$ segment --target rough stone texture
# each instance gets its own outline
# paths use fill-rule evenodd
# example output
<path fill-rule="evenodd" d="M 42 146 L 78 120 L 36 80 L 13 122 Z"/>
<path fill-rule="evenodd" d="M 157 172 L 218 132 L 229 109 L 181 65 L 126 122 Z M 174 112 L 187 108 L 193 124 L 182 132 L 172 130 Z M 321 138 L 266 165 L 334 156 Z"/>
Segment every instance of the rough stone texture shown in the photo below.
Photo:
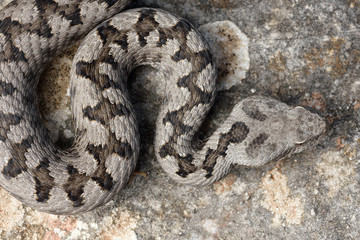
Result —
<path fill-rule="evenodd" d="M 136 174 L 123 191 L 110 203 L 94 211 L 76 216 L 55 216 L 37 212 L 28 207 L 23 206 L 4 191 L 0 190 L 0 238 L 5 239 L 356 239 L 360 238 L 360 193 L 359 189 L 360 177 L 359 159 L 360 155 L 360 2 L 356 0 L 332 0 L 326 1 L 294 0 L 246 1 L 230 0 L 179 0 L 144 0 L 132 5 L 159 7 L 176 13 L 192 21 L 196 27 L 218 21 L 229 20 L 239 28 L 221 25 L 223 30 L 214 39 L 229 36 L 220 48 L 226 47 L 235 51 L 249 51 L 250 67 L 245 76 L 243 71 L 228 78 L 218 80 L 223 84 L 232 83 L 229 90 L 219 92 L 215 106 L 199 134 L 200 139 L 206 138 L 230 112 L 233 104 L 238 100 L 254 93 L 268 95 L 292 105 L 305 105 L 313 107 L 327 116 L 332 124 L 326 139 L 313 149 L 297 156 L 257 168 L 236 167 L 225 179 L 208 187 L 196 188 L 178 184 L 169 179 L 155 160 L 152 145 L 154 134 L 156 110 L 161 102 L 162 89 L 155 80 L 163 75 L 149 68 L 140 68 L 131 76 L 130 86 L 141 129 L 142 148 Z M 48 70 L 50 83 L 42 82 L 39 91 L 46 104 L 41 109 L 51 131 L 53 139 L 62 147 L 67 147 L 72 136 L 71 130 L 65 128 L 71 123 L 68 110 L 67 84 L 65 78 L 71 51 L 67 51 L 63 58 L 57 60 L 61 70 Z M 249 38 L 248 48 L 239 35 L 240 30 Z"/>

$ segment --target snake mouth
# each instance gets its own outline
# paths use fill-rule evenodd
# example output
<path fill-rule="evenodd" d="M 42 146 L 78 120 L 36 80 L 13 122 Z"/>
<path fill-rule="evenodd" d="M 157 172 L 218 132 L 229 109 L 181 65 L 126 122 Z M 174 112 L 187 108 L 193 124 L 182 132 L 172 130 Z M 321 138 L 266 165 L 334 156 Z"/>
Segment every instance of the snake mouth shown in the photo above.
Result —
<path fill-rule="evenodd" d="M 296 153 L 295 149 L 296 151 L 296 148 L 294 147 L 292 148 L 286 149 L 286 151 L 284 151 L 277 156 L 274 160 L 276 161 L 280 161 L 279 160 L 287 158 Z"/>
<path fill-rule="evenodd" d="M 326 136 L 329 131 L 329 124 L 327 120 L 327 119 L 324 118 L 320 127 L 319 128 L 319 134 L 315 135 L 312 137 L 310 137 L 302 141 L 295 142 L 296 147 L 297 146 L 306 145 L 307 143 L 315 141 L 315 142 L 318 141 L 325 136 Z M 321 129 L 323 130 L 320 130 Z"/>
<path fill-rule="evenodd" d="M 319 134 L 307 139 L 307 140 L 302 142 L 296 143 L 295 144 L 296 147 L 294 147 L 293 152 L 294 153 L 298 153 L 302 152 L 307 149 L 309 149 L 315 146 L 327 135 L 328 129 L 328 125 L 327 123 L 325 127 L 324 125 L 324 130 Z M 288 154 L 291 155 L 291 154 L 292 153 Z"/>

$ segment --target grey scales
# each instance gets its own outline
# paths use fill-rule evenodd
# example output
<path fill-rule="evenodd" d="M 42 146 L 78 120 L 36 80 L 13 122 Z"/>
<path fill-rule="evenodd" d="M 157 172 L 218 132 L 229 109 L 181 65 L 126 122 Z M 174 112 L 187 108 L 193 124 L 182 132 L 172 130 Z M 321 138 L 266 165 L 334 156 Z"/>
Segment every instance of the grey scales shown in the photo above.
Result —
<path fill-rule="evenodd" d="M 327 124 L 325 119 L 302 107 L 292 107 L 268 97 L 254 96 L 244 99 L 236 104 L 229 117 L 208 139 L 202 149 L 195 149 L 192 145 L 193 138 L 205 118 L 215 99 L 217 72 L 209 47 L 199 33 L 189 22 L 160 9 L 142 8 L 120 12 L 131 0 L 45 0 L 15 0 L 0 11 L 0 185 L 23 203 L 38 210 L 55 214 L 75 214 L 91 210 L 108 202 L 127 182 L 135 167 L 139 153 L 139 137 L 137 123 L 127 87 L 127 77 L 133 69 L 141 65 L 149 65 L 163 72 L 166 77 L 167 94 L 159 111 L 154 148 L 156 156 L 162 167 L 172 179 L 181 183 L 193 185 L 207 185 L 219 180 L 227 174 L 232 164 L 259 166 L 273 160 L 277 160 L 314 145 L 326 131 Z M 50 141 L 39 113 L 36 87 L 43 67 L 62 50 L 87 34 L 78 50 L 72 65 L 70 90 L 72 112 L 75 124 L 76 137 L 72 147 L 62 151 Z"/>

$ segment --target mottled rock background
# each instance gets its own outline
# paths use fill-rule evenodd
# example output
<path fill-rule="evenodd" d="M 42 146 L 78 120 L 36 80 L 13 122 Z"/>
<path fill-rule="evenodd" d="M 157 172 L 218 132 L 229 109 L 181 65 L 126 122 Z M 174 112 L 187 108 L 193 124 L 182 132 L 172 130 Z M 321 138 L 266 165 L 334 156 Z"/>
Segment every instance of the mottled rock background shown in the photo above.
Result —
<path fill-rule="evenodd" d="M 143 67 L 132 74 L 130 84 L 142 134 L 142 148 L 136 174 L 122 192 L 110 203 L 94 211 L 76 216 L 61 217 L 37 212 L 21 204 L 0 188 L 0 238 L 5 239 L 324 239 L 360 239 L 360 166 L 360 0 L 333 0 L 321 1 L 299 0 L 271 0 L 267 1 L 249 0 L 240 1 L 236 0 L 146 0 L 136 2 L 132 7 L 146 6 L 161 7 L 190 20 L 198 27 L 205 33 L 215 33 L 214 50 L 220 64 L 219 92 L 215 106 L 199 134 L 199 139 L 204 139 L 224 120 L 236 101 L 254 93 L 268 95 L 292 105 L 303 105 L 315 107 L 326 116 L 332 124 L 326 138 L 312 150 L 277 163 L 273 162 L 258 168 L 235 167 L 225 179 L 211 186 L 196 188 L 178 184 L 168 178 L 154 158 L 153 145 L 156 112 L 161 102 L 162 89 L 157 80 L 163 76 L 154 70 Z M 41 110 L 54 141 L 62 147 L 68 147 L 72 137 L 70 113 L 68 109 L 67 78 L 74 46 L 48 68 L 39 88 L 42 101 Z"/>

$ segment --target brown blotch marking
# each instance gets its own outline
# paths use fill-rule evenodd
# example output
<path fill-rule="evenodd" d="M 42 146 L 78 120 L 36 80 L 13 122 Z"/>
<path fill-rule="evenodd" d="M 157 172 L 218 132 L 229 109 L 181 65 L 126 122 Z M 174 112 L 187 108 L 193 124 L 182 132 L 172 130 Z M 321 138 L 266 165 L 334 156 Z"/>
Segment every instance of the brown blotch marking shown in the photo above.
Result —
<path fill-rule="evenodd" d="M 199 94 L 193 94 L 192 97 L 195 97 L 194 101 L 187 104 L 178 110 L 172 112 L 168 112 L 163 119 L 163 124 L 170 123 L 173 125 L 175 132 L 174 130 L 173 136 L 170 141 L 162 146 L 159 153 L 162 158 L 168 155 L 174 156 L 178 161 L 179 170 L 177 173 L 179 176 L 184 177 L 196 171 L 196 167 L 191 163 L 193 159 L 191 155 L 184 157 L 179 156 L 179 155 L 172 146 L 175 146 L 177 137 L 176 137 L 190 132 L 193 130 L 192 126 L 188 126 L 183 123 L 182 119 L 184 118 L 184 114 L 188 111 L 191 111 L 191 109 L 199 104 L 211 104 L 214 98 L 215 93 L 205 93 L 198 90 L 194 90 Z"/>
<path fill-rule="evenodd" d="M 72 12 L 68 13 L 65 11 L 61 11 L 60 14 L 62 14 L 67 20 L 71 21 L 70 24 L 70 26 L 74 26 L 78 25 L 83 24 L 80 13 L 80 8 L 78 7 L 79 8 L 74 8 L 76 9 Z"/>
<path fill-rule="evenodd" d="M 19 31 L 26 31 L 23 26 L 17 21 L 12 21 L 10 17 L 8 17 L 0 21 L 0 33 L 2 33 L 5 37 L 5 41 L 6 41 L 2 48 L 2 50 L 0 53 L 0 61 L 5 62 L 10 60 L 11 61 L 18 62 L 22 61 L 23 62 L 27 62 L 27 58 L 26 60 L 24 53 L 17 47 L 15 45 L 12 39 L 15 37 L 19 35 Z"/>
<path fill-rule="evenodd" d="M 108 157 L 115 153 L 126 160 L 129 160 L 134 157 L 134 152 L 131 145 L 125 140 L 124 142 L 122 139 L 117 139 L 114 133 L 110 133 L 108 144 L 102 145 L 104 146 L 98 145 L 96 146 L 92 144 L 88 144 L 86 150 L 96 159 L 97 163 L 97 168 L 91 176 L 91 179 L 96 182 L 102 189 L 110 191 L 115 183 L 112 178 L 111 174 L 107 173 L 105 164 Z"/>
<path fill-rule="evenodd" d="M 176 38 L 179 42 L 179 50 L 171 58 L 176 62 L 180 61 L 185 59 L 193 64 L 193 68 L 192 73 L 196 74 L 201 72 L 207 65 L 213 63 L 212 59 L 212 55 L 209 49 L 205 49 L 199 52 L 193 52 L 187 44 L 187 36 L 190 31 L 195 31 L 190 24 L 183 20 L 182 20 L 167 32 L 164 32 L 163 36 L 167 35 L 169 39 Z M 159 39 L 163 42 L 164 42 L 164 39 Z"/>
<path fill-rule="evenodd" d="M 207 65 L 212 63 L 210 51 L 203 50 L 202 52 L 195 54 L 189 59 L 193 64 L 193 71 L 187 75 L 180 78 L 177 83 L 178 87 L 187 88 L 191 94 L 189 102 L 178 110 L 173 111 L 167 113 L 163 119 L 164 126 L 168 121 L 174 126 L 176 135 L 181 135 L 188 132 L 192 130 L 192 126 L 186 126 L 183 122 L 184 114 L 200 104 L 206 105 L 212 103 L 215 97 L 215 92 L 207 92 L 200 89 L 196 84 L 196 79 L 198 75 Z"/>
<path fill-rule="evenodd" d="M 260 133 L 257 137 L 253 139 L 251 143 L 247 146 L 245 150 L 247 154 L 253 158 L 257 156 L 259 152 L 260 147 L 262 146 L 269 137 L 269 135 L 265 133 Z"/>
<path fill-rule="evenodd" d="M 135 153 L 131 145 L 125 140 L 117 139 L 114 133 L 110 132 L 108 142 L 101 145 L 87 144 L 86 151 L 96 159 L 97 165 L 96 170 L 87 178 L 83 177 L 76 171 L 72 171 L 74 176 L 69 178 L 68 185 L 70 185 L 73 177 L 79 176 L 83 181 L 79 180 L 78 187 L 69 192 L 69 197 L 74 203 L 74 205 L 79 205 L 82 201 L 83 188 L 88 178 L 94 181 L 104 191 L 110 191 L 116 183 L 110 173 L 106 172 L 106 161 L 112 154 L 116 154 L 126 160 L 133 158 Z M 103 43 L 103 49 L 96 60 L 89 62 L 81 61 L 76 64 L 76 73 L 81 76 L 93 82 L 100 92 L 108 88 L 120 89 L 125 95 L 128 91 L 124 87 L 126 83 L 121 83 L 117 80 L 112 80 L 108 75 L 100 74 L 98 70 L 101 63 L 106 63 L 111 65 L 114 70 L 120 70 L 121 67 L 109 53 L 110 49 L 109 44 L 114 43 L 120 45 L 123 50 L 127 51 L 128 44 L 126 31 L 119 31 L 110 24 L 110 22 L 106 22 L 97 29 L 97 31 Z M 117 116 L 122 116 L 129 117 L 131 114 L 131 109 L 125 105 L 111 103 L 108 98 L 103 98 L 94 106 L 88 106 L 83 109 L 83 116 L 93 121 L 97 121 L 108 128 L 110 120 Z"/>
<path fill-rule="evenodd" d="M 247 136 L 249 132 L 249 129 L 244 122 L 235 122 L 227 133 L 223 134 L 220 136 L 218 144 L 217 149 L 208 149 L 206 155 L 204 163 L 202 168 L 207 171 L 206 178 L 210 178 L 212 175 L 212 173 L 219 157 L 224 157 L 226 156 L 226 152 L 230 143 L 240 143 L 244 141 L 244 140 Z"/>
<path fill-rule="evenodd" d="M 50 172 L 49 167 L 50 163 L 49 159 L 45 157 L 42 160 L 37 167 L 33 170 L 35 182 L 35 187 L 37 198 L 37 202 L 47 202 L 47 200 L 49 200 L 51 188 L 52 189 L 55 185 L 54 177 L 50 176 Z"/>
<path fill-rule="evenodd" d="M 196 80 L 198 73 L 196 68 L 194 71 L 187 75 L 180 78 L 177 84 L 180 87 L 188 88 L 191 95 L 189 100 L 187 104 L 186 104 L 178 110 L 173 111 L 167 113 L 163 119 L 164 126 L 168 121 L 174 126 L 176 135 L 181 135 L 188 132 L 192 130 L 192 126 L 186 126 L 183 122 L 184 114 L 200 104 L 206 105 L 211 104 L 214 100 L 215 96 L 215 92 L 206 92 L 200 89 L 196 84 Z"/>
<path fill-rule="evenodd" d="M 267 119 L 267 115 L 263 113 L 259 110 L 258 106 L 257 106 L 250 101 L 246 101 L 248 102 L 244 102 L 242 109 L 247 116 L 251 118 L 262 122 L 266 120 Z"/>
<path fill-rule="evenodd" d="M 127 160 L 134 156 L 134 152 L 130 144 L 126 141 L 118 140 L 114 133 L 110 133 L 109 142 L 103 146 L 99 145 L 88 144 L 85 150 L 95 158 L 97 162 L 97 166 L 95 171 L 91 175 L 87 175 L 84 173 L 80 173 L 77 169 L 70 165 L 67 168 L 68 174 L 70 175 L 67 181 L 63 186 L 67 194 L 69 199 L 73 202 L 73 207 L 78 207 L 83 205 L 83 198 L 84 188 L 88 180 L 92 180 L 97 183 L 100 188 L 104 191 L 110 191 L 116 183 L 110 173 L 106 172 L 106 161 L 108 157 L 115 153 L 121 157 Z"/>
<path fill-rule="evenodd" d="M 102 91 L 109 88 L 121 89 L 123 91 L 125 90 L 121 88 L 122 85 L 117 81 L 115 81 L 108 76 L 110 75 L 99 73 L 99 65 L 103 63 L 106 63 L 111 65 L 114 70 L 118 70 L 118 63 L 114 60 L 112 56 L 107 56 L 103 58 L 101 57 L 107 53 L 103 54 L 102 54 L 100 58 L 96 60 L 94 60 L 90 62 L 80 61 L 76 63 L 76 74 L 90 80 L 90 81 L 94 83 L 99 90 Z"/>
<path fill-rule="evenodd" d="M 191 72 L 191 73 L 187 75 L 180 78 L 177 83 L 178 87 L 181 87 L 188 88 L 191 94 L 191 103 L 188 103 L 188 108 L 192 108 L 194 106 L 201 104 L 207 104 L 211 102 L 215 96 L 215 92 L 206 92 L 202 90 L 196 85 L 195 80 L 197 76 L 197 74 L 193 72 Z M 177 110 L 180 111 L 182 110 Z"/>
<path fill-rule="evenodd" d="M 88 144 L 86 148 L 86 152 L 87 151 L 94 157 L 97 162 L 98 166 L 101 162 L 101 159 L 104 159 L 104 151 L 102 146 L 100 145 L 96 146 L 93 144 Z"/>
<path fill-rule="evenodd" d="M 119 30 L 110 24 L 110 21 L 107 21 L 97 28 L 97 32 L 100 37 L 102 41 L 104 46 L 108 46 L 109 44 L 113 42 L 119 45 L 126 53 L 128 49 L 128 35 L 129 30 Z"/>
<path fill-rule="evenodd" d="M 35 33 L 45 38 L 49 38 L 53 36 L 52 32 L 51 34 L 51 29 L 47 24 L 45 17 L 40 14 L 39 18 L 37 20 L 39 21 L 34 21 L 31 23 L 25 23 L 25 24 L 18 22 L 20 21 L 12 20 L 10 16 L 5 18 L 1 20 L 0 21 L 0 32 L 6 37 L 6 41 L 10 41 L 12 46 L 16 48 L 14 44 L 13 43 L 13 39 L 16 39 L 20 34 L 28 32 L 29 33 Z M 4 47 L 6 47 L 6 43 Z"/>
<path fill-rule="evenodd" d="M 124 116 L 128 117 L 131 113 L 131 109 L 125 105 L 121 104 L 113 104 L 106 98 L 105 98 L 95 106 L 94 107 L 88 106 L 84 108 L 83 109 L 83 116 L 87 118 L 92 121 L 95 121 L 103 125 L 107 125 L 107 124 L 111 118 L 112 119 L 117 116 Z"/>
<path fill-rule="evenodd" d="M 103 48 L 98 58 L 90 62 L 80 61 L 76 63 L 76 74 L 92 81 L 100 91 L 110 88 L 118 89 L 122 92 L 128 91 L 123 87 L 126 85 L 126 81 L 123 83 L 120 82 L 121 79 L 111 79 L 109 75 L 99 72 L 99 66 L 104 63 L 111 65 L 113 71 L 119 71 L 126 66 L 119 66 L 119 63 L 115 61 L 114 57 L 110 53 L 111 48 L 108 46 L 112 43 L 121 44 L 121 48 L 127 51 L 127 31 L 121 32 L 116 29 L 107 22 L 105 25 L 101 25 L 97 30 L 99 35 L 103 42 Z"/>
<path fill-rule="evenodd" d="M 182 107 L 178 110 L 173 111 L 167 113 L 163 120 L 164 126 L 168 121 L 174 126 L 176 135 L 181 135 L 188 132 L 192 130 L 192 126 L 187 126 L 181 122 L 183 122 L 184 114 L 200 104 L 206 105 L 207 104 L 211 104 L 213 101 L 215 96 L 215 92 L 207 92 L 200 89 L 196 84 L 196 80 L 199 74 L 207 65 L 212 63 L 211 57 L 211 53 L 205 49 L 199 53 L 195 53 L 188 60 L 193 63 L 193 71 L 187 75 L 180 78 L 177 83 L 178 87 L 187 88 L 191 94 L 190 98 L 187 104 Z"/>
<path fill-rule="evenodd" d="M 18 125 L 21 121 L 21 117 L 15 114 L 11 114 L 11 113 L 6 114 L 2 112 L 0 112 L 0 141 L 5 142 L 8 137 L 7 136 L 8 131 L 9 131 L 11 126 Z"/>
<path fill-rule="evenodd" d="M 157 44 L 157 47 L 161 47 L 167 43 L 169 37 L 166 32 L 162 29 L 160 29 L 158 30 L 159 34 L 159 40 Z"/>
<path fill-rule="evenodd" d="M 11 152 L 12 158 L 8 161 L 7 165 L 3 167 L 2 174 L 6 177 L 4 178 L 8 179 L 14 178 L 19 175 L 23 172 L 27 171 L 28 168 L 26 164 L 27 158 L 26 160 L 25 154 L 31 146 L 33 142 L 33 138 L 31 137 L 27 137 L 29 138 L 23 139 L 21 143 L 15 143 L 11 142 L 11 148 L 12 148 Z"/>
<path fill-rule="evenodd" d="M 20 34 L 31 33 L 35 33 L 44 38 L 50 38 L 54 37 L 51 27 L 48 23 L 49 17 L 56 13 L 59 14 L 66 19 L 70 21 L 70 26 L 74 26 L 83 24 L 80 9 L 80 1 L 74 1 L 71 3 L 64 5 L 57 4 L 56 1 L 50 0 L 35 0 L 35 5 L 38 13 L 35 19 L 30 23 L 20 23 L 20 22 L 11 20 L 11 17 L 6 17 L 0 21 L 0 31 L 5 37 L 5 43 L 0 54 L 0 61 L 7 61 L 9 60 L 18 62 L 20 61 L 27 62 L 24 52 L 20 51 L 14 44 L 14 39 L 17 39 Z M 113 0 L 101 0 L 106 2 L 109 8 L 114 5 L 117 1 Z M 17 3 L 17 1 L 13 1 L 6 7 L 21 7 L 22 5 Z M 79 37 L 82 33 L 80 30 L 79 34 L 73 34 L 72 38 L 67 40 L 70 42 Z M 47 56 L 51 56 L 55 53 L 50 51 Z"/>
<path fill-rule="evenodd" d="M 35 5 L 40 13 L 43 14 L 51 12 L 55 12 L 54 11 L 58 6 L 58 5 L 55 1 L 51 0 L 35 0 Z"/>
<path fill-rule="evenodd" d="M 114 4 L 118 2 L 118 0 L 100 0 L 100 2 L 105 2 L 108 6 L 108 8 L 112 7 Z"/>
<path fill-rule="evenodd" d="M 206 178 L 211 178 L 213 170 L 219 156 L 226 157 L 226 152 L 230 143 L 240 143 L 248 136 L 249 130 L 245 123 L 241 122 L 237 122 L 232 125 L 230 130 L 226 133 L 221 135 L 218 144 L 217 149 L 208 149 L 202 169 L 206 170 L 207 172 Z M 176 174 L 185 179 L 189 174 L 193 173 L 197 170 L 195 165 L 192 164 L 193 156 L 189 154 L 187 156 L 183 157 L 180 156 L 171 145 L 171 143 L 167 143 L 160 148 L 159 154 L 161 158 L 165 158 L 167 156 L 174 156 L 178 161 L 178 165 L 179 169 Z"/>
<path fill-rule="evenodd" d="M 172 146 L 171 143 L 166 143 L 161 147 L 159 151 L 159 155 L 163 158 L 167 157 L 168 156 L 173 156 L 178 160 L 178 164 L 179 170 L 175 173 L 178 175 L 184 178 L 188 175 L 196 171 L 196 166 L 191 163 L 193 159 L 193 155 L 189 154 L 184 157 L 179 155 L 176 151 Z"/>
<path fill-rule="evenodd" d="M 104 46 L 109 42 L 113 41 L 114 40 L 114 36 L 116 36 L 119 32 L 116 28 L 109 24 L 109 21 L 107 21 L 97 28 L 97 32 L 100 37 L 102 41 Z"/>
<path fill-rule="evenodd" d="M 40 14 L 41 24 L 44 25 L 47 34 L 51 34 L 51 36 L 49 35 L 52 38 L 51 29 L 47 23 L 47 19 L 46 16 L 51 16 L 52 13 L 58 12 L 61 16 L 70 21 L 70 26 L 74 26 L 78 25 L 83 24 L 82 20 L 81 19 L 79 3 L 68 4 L 63 6 L 59 6 L 55 1 L 51 0 L 35 0 L 35 4 Z M 43 33 L 45 33 L 44 30 Z"/>
<path fill-rule="evenodd" d="M 59 6 L 61 7 L 60 14 L 65 18 L 70 21 L 70 26 L 74 26 L 83 24 L 80 12 L 81 12 L 80 9 L 81 11 L 79 4 L 72 4 L 69 6 L 70 5 L 64 6 Z"/>
<path fill-rule="evenodd" d="M 103 147 L 99 146 L 94 146 L 90 147 L 88 146 L 87 150 L 97 159 L 98 165 L 97 169 L 91 177 L 91 179 L 97 182 L 102 189 L 110 191 L 115 183 L 112 178 L 111 174 L 107 173 L 105 164 L 108 157 L 114 153 L 115 153 L 126 160 L 129 160 L 134 157 L 134 152 L 131 145 L 125 140 L 117 139 L 114 133 L 111 133 L 108 144 Z"/>
<path fill-rule="evenodd" d="M 189 154 L 188 155 L 184 157 L 179 155 L 173 147 L 168 143 L 166 144 L 165 144 L 160 148 L 159 155 L 163 158 L 165 158 L 167 156 L 176 156 L 177 159 L 180 159 L 185 161 L 190 162 L 193 160 L 193 156 Z"/>
<path fill-rule="evenodd" d="M 180 121 L 179 120 L 179 116 L 183 116 L 182 113 L 182 111 L 174 111 L 172 112 L 168 112 L 163 119 L 163 123 L 164 125 L 168 122 L 172 124 L 174 126 L 175 132 L 177 135 L 181 135 L 186 133 L 192 130 L 192 127 L 186 125 Z"/>
<path fill-rule="evenodd" d="M 114 70 L 120 70 L 119 63 L 115 61 L 114 57 L 109 53 L 110 48 L 106 48 L 106 51 L 102 52 L 102 53 L 99 57 L 100 62 L 103 62 L 111 65 Z M 119 86 L 117 85 L 113 86 L 119 88 Z M 114 83 L 115 85 L 117 81 L 113 81 Z"/>
<path fill-rule="evenodd" d="M 138 19 L 136 26 L 135 24 L 137 35 L 138 33 L 138 39 L 140 43 L 140 46 L 143 47 L 147 44 L 147 42 L 145 38 L 149 35 L 151 31 L 155 31 L 159 25 L 159 24 L 155 19 L 156 11 L 152 9 L 143 9 L 139 11 L 140 15 Z"/>
<path fill-rule="evenodd" d="M 106 165 L 105 167 L 106 159 L 110 153 L 108 147 L 107 149 L 106 145 L 103 147 L 99 145 L 100 146 L 95 146 L 91 144 L 89 144 L 86 149 L 97 161 L 97 168 L 92 175 L 91 178 L 94 181 L 104 190 L 111 190 L 112 187 L 114 183 L 112 178 L 111 175 L 106 172 Z"/>
<path fill-rule="evenodd" d="M 132 148 L 130 144 L 126 141 L 122 141 L 121 139 L 117 139 L 114 133 L 111 133 L 109 139 L 110 144 L 104 145 L 105 146 L 100 145 L 96 145 L 90 144 L 87 145 L 86 150 L 96 159 L 98 164 L 101 164 L 101 162 L 105 161 L 107 157 L 114 153 L 118 154 L 121 157 L 127 160 L 131 159 L 132 158 L 134 153 Z"/>
<path fill-rule="evenodd" d="M 128 159 L 132 158 L 133 154 L 133 150 L 131 146 L 127 141 L 125 142 L 119 141 L 117 147 L 116 145 L 114 153 L 115 152 L 120 156 L 126 159 Z"/>
<path fill-rule="evenodd" d="M 120 32 L 118 35 L 117 39 L 113 41 L 115 42 L 114 43 L 118 44 L 121 48 L 123 50 L 126 52 L 128 51 L 128 45 L 129 45 L 128 41 L 128 37 L 127 32 Z"/>
<path fill-rule="evenodd" d="M 179 49 L 172 57 L 173 60 L 177 62 L 185 59 L 193 64 L 193 73 L 198 73 L 202 71 L 207 65 L 213 63 L 211 53 L 209 49 L 205 49 L 199 52 L 194 52 L 188 47 L 187 42 L 187 38 L 188 34 L 192 31 L 196 31 L 190 23 L 184 20 L 180 20 L 176 25 L 169 29 L 163 29 L 160 33 L 160 39 L 158 45 L 166 44 L 167 39 L 177 39 L 179 42 Z"/>
<path fill-rule="evenodd" d="M 50 38 L 53 37 L 52 30 L 48 23 L 47 15 L 56 12 L 58 8 L 58 4 L 55 2 L 51 0 L 35 0 L 35 6 L 37 7 L 40 17 L 36 20 L 38 21 L 33 21 L 31 24 L 32 27 L 31 32 L 35 32 L 39 35 L 46 38 Z"/>
<path fill-rule="evenodd" d="M 97 72 L 98 66 L 98 64 L 95 60 L 89 63 L 84 61 L 80 61 L 76 63 L 76 74 L 90 80 L 91 81 L 96 84 L 98 88 L 102 91 L 109 88 L 113 87 L 115 84 L 110 79 L 108 75 L 103 74 L 99 74 L 98 70 Z"/>
<path fill-rule="evenodd" d="M 0 81 L 0 96 L 3 96 L 4 97 L 8 95 L 12 95 L 15 91 L 16 89 L 12 83 L 8 83 L 1 80 Z"/>
<path fill-rule="evenodd" d="M 104 62 L 111 65 L 114 70 L 118 70 L 119 64 L 115 60 L 109 53 L 110 48 L 106 47 L 101 53 L 98 59 L 90 62 L 80 61 L 76 63 L 76 74 L 90 80 L 90 81 L 94 83 L 96 87 L 100 92 L 104 90 L 109 88 L 118 89 L 125 94 L 127 93 L 124 83 L 119 82 L 117 78 L 117 80 L 110 79 L 109 75 L 99 73 L 99 65 Z M 131 113 L 131 109 L 123 104 L 117 104 L 111 103 L 109 99 L 103 97 L 96 106 L 88 106 L 83 109 L 83 116 L 86 117 L 90 120 L 99 122 L 103 125 L 107 125 L 109 120 L 117 116 L 129 116 Z M 110 41 L 106 41 L 106 45 L 110 44 L 113 40 L 108 40 Z M 110 38 L 115 38 L 117 37 L 112 35 Z M 103 32 L 109 32 L 104 30 Z"/>
<path fill-rule="evenodd" d="M 63 186 L 64 189 L 67 194 L 68 198 L 73 202 L 73 206 L 75 207 L 79 207 L 83 205 L 84 205 L 83 198 L 82 194 L 84 193 L 84 188 L 86 183 L 88 182 L 89 178 L 85 173 L 80 173 L 77 169 L 70 165 L 68 165 L 66 169 L 69 175 L 69 177 L 67 181 Z"/>
<path fill-rule="evenodd" d="M 116 138 L 115 134 L 110 132 L 108 142 L 103 145 L 97 145 L 89 144 L 85 149 L 97 160 L 97 165 L 96 169 L 90 176 L 86 176 L 71 168 L 71 173 L 66 186 L 68 190 L 68 197 L 74 202 L 74 206 L 81 206 L 83 203 L 83 198 L 82 196 L 86 182 L 91 179 L 104 191 L 110 191 L 116 183 L 110 173 L 106 172 L 106 159 L 115 153 L 126 160 L 133 158 L 135 153 L 128 142 Z M 109 53 L 110 49 L 109 44 L 118 40 L 117 44 L 121 44 L 123 50 L 127 48 L 127 42 L 119 42 L 118 36 L 126 36 L 126 33 L 122 33 L 118 31 L 113 27 L 105 24 L 105 26 L 100 26 L 98 32 L 104 44 L 104 49 L 96 61 L 88 62 L 81 61 L 76 64 L 76 73 L 81 76 L 93 82 L 100 92 L 108 88 L 119 89 L 126 94 L 125 84 L 113 81 L 108 75 L 103 74 L 99 74 L 99 64 L 104 63 L 110 64 L 114 70 L 119 70 L 119 65 Z M 110 120 L 117 116 L 122 116 L 129 117 L 131 114 L 131 109 L 123 104 L 112 104 L 108 98 L 102 98 L 97 105 L 83 108 L 83 116 L 90 120 L 99 122 L 105 126 L 109 125 Z M 70 187 L 74 178 L 80 177 L 77 183 L 77 187 Z"/>
<path fill-rule="evenodd" d="M 69 20 L 71 26 L 82 24 L 79 10 L 79 4 L 71 4 L 64 6 L 59 6 L 55 1 L 51 0 L 36 0 L 35 5 L 39 13 L 37 17 L 30 23 L 21 23 L 15 20 L 12 20 L 11 17 L 6 17 L 0 21 L 0 31 L 5 37 L 5 43 L 0 54 L 0 61 L 8 61 L 8 60 L 17 62 L 21 61 L 23 62 L 27 62 L 24 52 L 20 50 L 14 43 L 14 39 L 17 39 L 20 34 L 29 33 L 35 33 L 40 36 L 44 38 L 52 38 L 54 35 L 51 28 L 48 23 L 48 16 L 50 16 L 56 12 L 61 14 L 65 18 Z M 15 2 L 9 5 L 14 7 Z M 77 37 L 75 33 L 74 39 Z M 69 41 L 73 41 L 70 38 Z"/>
<path fill-rule="evenodd" d="M 180 42 L 180 46 L 186 43 L 186 39 L 188 34 L 191 30 L 193 28 L 190 23 L 184 20 L 179 20 L 173 27 L 169 28 L 160 29 L 158 30 L 159 34 L 159 40 L 157 46 L 160 47 L 165 44 L 166 44 L 168 40 L 176 39 Z"/>
<path fill-rule="evenodd" d="M 187 59 L 186 60 L 192 63 L 192 70 L 189 74 L 178 79 L 177 86 L 183 88 L 187 88 L 191 94 L 189 102 L 177 110 L 167 113 L 163 119 L 163 124 L 170 123 L 172 124 L 175 130 L 170 140 L 159 149 L 159 154 L 163 159 L 167 156 L 172 156 L 177 158 L 179 170 L 175 173 L 184 178 L 197 170 L 195 165 L 192 165 L 193 157 L 190 153 L 186 156 L 181 156 L 176 152 L 175 147 L 177 145 L 176 141 L 180 135 L 191 133 L 193 130 L 192 126 L 188 126 L 183 123 L 185 113 L 191 111 L 192 109 L 200 104 L 207 105 L 211 105 L 215 97 L 215 92 L 206 92 L 202 90 L 196 85 L 198 74 L 205 69 L 208 65 L 213 63 L 211 52 L 207 48 L 199 52 L 193 52 L 187 45 L 187 37 L 190 31 L 195 31 L 190 23 L 184 20 L 179 20 L 173 27 L 169 28 L 158 29 L 159 35 L 159 40 L 157 44 L 158 47 L 165 45 L 169 39 L 175 39 L 179 41 L 179 50 L 171 57 L 175 62 Z"/>
<path fill-rule="evenodd" d="M 104 190 L 110 191 L 115 183 L 114 181 L 113 183 L 113 179 L 111 175 L 112 174 L 110 174 L 106 172 L 106 168 L 104 165 L 100 165 L 98 169 L 93 175 L 91 178 L 94 181 Z"/>
<path fill-rule="evenodd" d="M 213 64 L 212 57 L 212 55 L 209 49 L 206 49 L 199 52 L 195 53 L 194 57 L 192 57 L 196 59 L 196 61 L 192 60 L 197 64 L 194 64 L 195 68 L 194 68 L 195 70 L 194 71 L 199 73 L 204 69 L 210 64 Z"/>
<path fill-rule="evenodd" d="M 190 174 L 195 172 L 196 171 L 196 167 L 190 162 L 183 159 L 179 159 L 178 164 L 179 170 L 175 173 L 178 175 L 183 178 L 185 178 Z"/>

